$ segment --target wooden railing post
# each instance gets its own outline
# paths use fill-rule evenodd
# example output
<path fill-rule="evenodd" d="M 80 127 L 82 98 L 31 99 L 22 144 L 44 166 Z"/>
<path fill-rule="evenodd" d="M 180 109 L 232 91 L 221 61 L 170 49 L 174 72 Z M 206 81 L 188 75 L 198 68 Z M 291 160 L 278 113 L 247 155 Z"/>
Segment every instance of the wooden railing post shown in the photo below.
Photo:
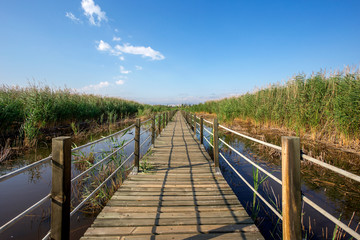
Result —
<path fill-rule="evenodd" d="M 135 155 L 134 161 L 134 165 L 133 174 L 137 174 L 139 172 L 139 168 L 140 150 L 140 119 L 138 118 L 136 119 L 135 128 L 135 139 L 134 137 L 135 142 L 134 157 Z"/>
<path fill-rule="evenodd" d="M 51 201 L 51 239 L 70 239 L 70 210 L 71 188 L 71 137 L 58 137 L 52 139 L 52 178 Z"/>
<path fill-rule="evenodd" d="M 219 166 L 219 157 L 218 134 L 218 119 L 216 118 L 214 118 L 213 127 L 213 148 L 214 162 L 215 170 L 217 174 L 221 174 L 221 172 Z"/>
<path fill-rule="evenodd" d="M 194 136 L 196 139 L 196 127 L 197 129 L 196 122 L 196 114 L 194 114 Z"/>
<path fill-rule="evenodd" d="M 154 146 L 156 136 L 155 125 L 155 119 L 156 115 L 154 114 L 152 117 L 152 130 L 151 128 L 152 132 L 152 137 L 151 141 L 153 148 Z"/>
<path fill-rule="evenodd" d="M 286 137 L 284 136 L 281 138 L 282 142 L 282 197 L 283 235 L 283 240 L 298 240 L 302 239 L 301 226 L 301 192 L 300 169 L 300 139 L 297 137 Z"/>
<path fill-rule="evenodd" d="M 159 130 L 158 135 L 160 135 L 161 131 L 161 114 L 159 114 L 158 119 L 158 132 Z"/>
<path fill-rule="evenodd" d="M 163 130 L 166 126 L 166 114 L 164 111 L 163 116 Z"/>
<path fill-rule="evenodd" d="M 203 123 L 203 117 L 200 117 L 200 143 L 203 144 L 203 126 L 204 128 Z"/>

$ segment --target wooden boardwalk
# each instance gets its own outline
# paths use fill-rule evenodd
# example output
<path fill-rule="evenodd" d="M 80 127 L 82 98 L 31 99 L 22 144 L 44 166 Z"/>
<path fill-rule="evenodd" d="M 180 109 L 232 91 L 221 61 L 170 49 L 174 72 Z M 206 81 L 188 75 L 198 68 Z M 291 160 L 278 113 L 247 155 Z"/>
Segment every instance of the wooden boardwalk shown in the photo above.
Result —
<path fill-rule="evenodd" d="M 179 112 L 157 139 L 151 155 L 146 158 L 155 167 L 149 172 L 130 176 L 114 195 L 85 234 L 82 239 L 175 239 L 264 239 L 259 231 L 221 175 L 216 175 L 212 160 L 193 135 Z"/>

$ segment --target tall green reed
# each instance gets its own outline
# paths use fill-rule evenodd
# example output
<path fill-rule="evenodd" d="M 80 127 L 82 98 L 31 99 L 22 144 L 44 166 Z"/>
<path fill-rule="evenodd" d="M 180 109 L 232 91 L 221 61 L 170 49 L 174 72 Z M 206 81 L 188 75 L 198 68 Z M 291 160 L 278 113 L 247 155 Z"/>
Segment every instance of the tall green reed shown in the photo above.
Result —
<path fill-rule="evenodd" d="M 295 76 L 284 84 L 274 84 L 268 87 L 249 93 L 240 96 L 202 103 L 188 107 L 191 111 L 200 112 L 216 113 L 221 121 L 231 121 L 236 118 L 255 121 L 257 123 L 267 123 L 288 128 L 298 133 L 305 132 L 313 132 L 331 136 L 337 138 L 360 138 L 360 93 L 360 75 L 359 71 L 348 71 L 344 73 L 338 72 L 330 75 L 322 72 L 309 76 L 302 74 Z"/>

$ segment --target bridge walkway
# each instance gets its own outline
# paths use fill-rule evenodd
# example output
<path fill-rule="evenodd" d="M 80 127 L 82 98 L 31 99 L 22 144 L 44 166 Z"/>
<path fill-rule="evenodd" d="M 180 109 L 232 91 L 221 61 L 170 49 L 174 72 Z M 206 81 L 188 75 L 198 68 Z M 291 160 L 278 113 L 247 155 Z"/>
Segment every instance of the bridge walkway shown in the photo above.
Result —
<path fill-rule="evenodd" d="M 194 137 L 192 133 L 179 111 L 157 139 L 151 153 L 144 158 L 148 166 L 147 171 L 129 177 L 117 191 L 81 239 L 156 239 L 160 240 L 179 239 L 263 239 L 258 229 L 222 176 L 216 174 L 211 158 L 200 144 Z"/>

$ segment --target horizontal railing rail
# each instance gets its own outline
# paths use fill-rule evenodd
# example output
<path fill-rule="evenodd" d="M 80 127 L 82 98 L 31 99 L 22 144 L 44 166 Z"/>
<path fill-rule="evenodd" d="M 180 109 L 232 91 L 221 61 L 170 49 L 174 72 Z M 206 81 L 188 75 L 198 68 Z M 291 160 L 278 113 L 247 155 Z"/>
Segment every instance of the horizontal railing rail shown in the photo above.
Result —
<path fill-rule="evenodd" d="M 40 165 L 50 162 L 51 158 L 51 155 L 47 157 L 38 161 L 23 167 L 11 172 L 4 175 L 0 176 L 0 182 L 4 181 L 15 176 L 31 169 Z M 77 147 L 72 149 L 71 151 L 74 152 L 84 148 L 95 144 L 103 141 L 127 131 L 135 126 L 135 124 L 132 124 L 126 128 L 102 138 L 96 140 Z"/>
<path fill-rule="evenodd" d="M 60 219 L 56 219 L 56 222 L 51 221 L 51 230 L 45 235 L 43 239 L 53 238 L 58 240 L 58 236 L 64 236 L 69 235 L 69 226 L 63 226 L 70 223 L 70 217 L 72 216 L 104 186 L 134 155 L 135 157 L 135 161 L 133 167 L 139 166 L 140 154 L 140 149 L 151 137 L 153 145 L 155 137 L 159 135 L 161 131 L 167 125 L 169 121 L 174 115 L 176 111 L 171 111 L 154 116 L 142 122 L 138 118 L 135 123 L 120 131 L 78 147 L 71 149 L 71 142 L 69 137 L 61 137 L 53 139 L 53 145 L 52 154 L 48 157 L 1 176 L 0 177 L 0 182 L 4 181 L 17 175 L 47 162 L 56 161 L 53 155 L 64 157 L 63 161 L 52 164 L 53 169 L 52 178 L 53 176 L 52 187 L 53 190 L 55 184 L 61 184 L 60 188 L 56 186 L 56 189 L 61 189 L 61 191 L 56 193 L 52 192 L 16 216 L 0 227 L 0 234 L 35 209 L 40 206 L 48 200 L 52 199 L 51 214 L 58 214 L 59 207 L 54 208 L 53 202 L 54 198 L 57 206 L 60 204 L 62 207 L 66 205 L 63 201 L 69 200 L 71 188 L 64 192 L 63 186 L 74 182 L 89 172 L 105 162 L 112 156 L 113 156 L 132 142 L 135 141 L 135 149 L 117 168 L 82 201 L 67 215 L 64 216 L 60 214 Z M 71 179 L 66 177 L 54 176 L 54 174 L 61 174 L 61 176 L 66 176 L 65 171 L 70 171 L 71 165 L 71 153 L 100 142 L 125 132 L 129 130 L 135 126 L 135 137 L 122 144 L 122 146 L 117 148 L 95 164 Z M 140 142 L 140 136 L 144 133 L 148 132 L 152 130 L 148 137 L 143 142 L 140 146 L 136 145 Z M 141 131 L 141 125 L 144 125 L 152 120 L 152 125 L 148 128 Z M 60 167 L 61 171 L 54 172 L 54 167 Z M 54 140 L 56 140 L 63 147 L 61 148 L 54 143 Z M 54 179 L 63 179 L 63 181 L 54 181 Z M 157 123 L 159 127 L 155 127 Z M 159 133 L 156 135 L 157 129 Z M 133 172 L 133 174 L 137 174 L 137 172 Z M 61 227 L 57 227 L 60 223 Z"/>
<path fill-rule="evenodd" d="M 214 123 L 201 117 L 196 116 L 187 112 L 183 112 L 183 116 L 189 125 L 194 131 L 194 133 L 199 132 L 200 136 L 200 142 L 202 143 L 203 139 L 212 147 L 214 156 L 219 155 L 223 158 L 225 162 L 236 174 L 262 201 L 277 217 L 283 221 L 283 238 L 287 234 L 294 236 L 294 230 L 288 230 L 290 226 L 284 226 L 289 224 L 289 215 L 287 215 L 285 220 L 283 216 L 285 211 L 288 214 L 284 209 L 284 205 L 290 206 L 291 202 L 284 202 L 285 201 L 289 200 L 288 196 L 284 196 L 284 192 L 289 191 L 295 191 L 292 186 L 284 191 L 284 186 L 283 181 L 276 177 L 272 174 L 241 153 L 221 138 L 218 138 L 219 141 L 234 152 L 253 166 L 261 171 L 283 187 L 283 209 L 283 214 L 279 213 L 264 197 L 249 184 L 246 180 L 231 164 L 220 151 L 216 152 L 216 148 L 203 134 L 204 130 L 211 136 L 217 135 L 217 126 L 229 132 L 252 141 L 274 149 L 281 152 L 283 160 L 290 155 L 292 158 L 298 154 L 298 161 L 300 164 L 300 157 L 303 159 L 330 170 L 350 179 L 360 182 L 360 176 L 318 160 L 301 152 L 299 147 L 299 152 L 289 151 L 289 146 L 285 144 L 284 151 L 282 147 L 242 134 L 217 123 L 217 118 L 214 119 Z M 353 237 L 360 240 L 360 234 L 355 231 L 312 201 L 307 197 L 302 195 L 300 186 L 296 194 L 301 197 L 302 201 L 303 201 L 341 228 Z M 292 216 L 298 219 L 296 228 L 301 229 L 301 221 L 299 220 L 301 217 L 301 207 L 299 212 Z M 213 126 L 213 132 L 210 132 L 202 123 L 205 122 Z M 191 119 L 199 119 L 200 124 L 193 120 Z M 283 164 L 283 177 L 285 170 Z M 298 238 L 289 238 L 293 240 Z M 198 125 L 200 129 L 196 129 Z M 300 177 L 300 172 L 297 173 Z M 212 142 L 216 144 L 216 141 Z M 215 165 L 219 164 L 215 162 Z M 290 169 L 292 172 L 294 169 Z M 291 221 L 295 221 L 293 218 Z"/>

